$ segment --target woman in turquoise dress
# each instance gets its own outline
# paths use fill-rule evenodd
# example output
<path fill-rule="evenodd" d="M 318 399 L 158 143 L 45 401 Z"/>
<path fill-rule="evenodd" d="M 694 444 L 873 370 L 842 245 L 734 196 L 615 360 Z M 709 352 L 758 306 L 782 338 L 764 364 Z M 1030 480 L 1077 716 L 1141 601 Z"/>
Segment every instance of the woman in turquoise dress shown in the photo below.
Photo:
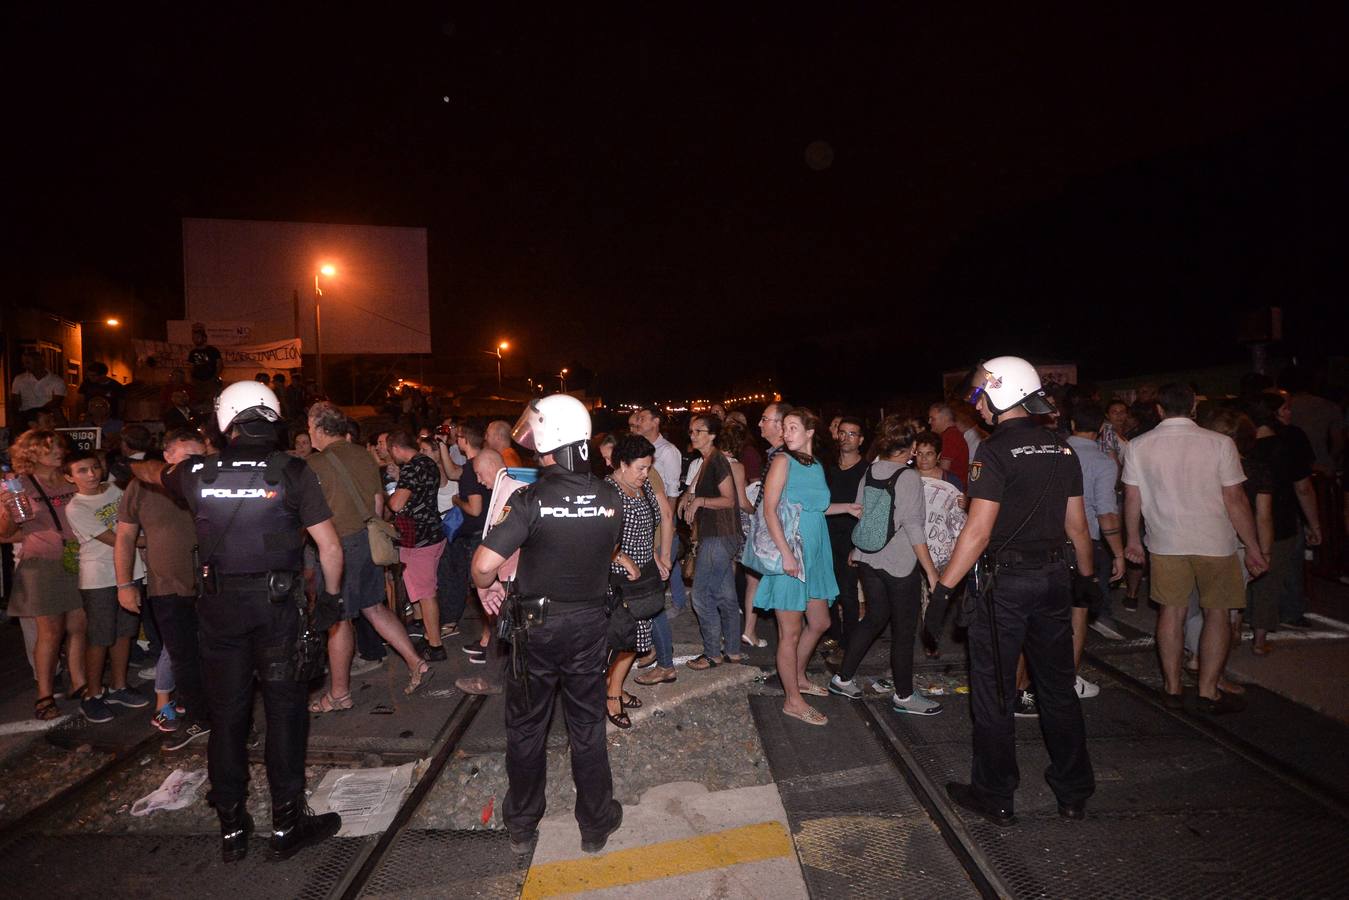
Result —
<path fill-rule="evenodd" d="M 822 464 L 812 455 L 818 419 L 809 409 L 797 408 L 783 418 L 783 437 L 786 451 L 775 456 L 764 482 L 763 513 L 768 530 L 783 557 L 784 574 L 763 576 L 753 603 L 758 608 L 775 610 L 779 635 L 776 663 L 785 694 L 783 711 L 787 715 L 813 725 L 825 725 L 828 718 L 805 702 L 802 695 L 827 696 L 827 689 L 806 679 L 806 666 L 818 642 L 830 623 L 829 607 L 838 595 L 825 516 L 842 513 L 861 514 L 856 503 L 832 503 Z M 782 500 L 801 504 L 800 533 L 804 558 L 797 560 L 788 544 L 777 510 Z"/>

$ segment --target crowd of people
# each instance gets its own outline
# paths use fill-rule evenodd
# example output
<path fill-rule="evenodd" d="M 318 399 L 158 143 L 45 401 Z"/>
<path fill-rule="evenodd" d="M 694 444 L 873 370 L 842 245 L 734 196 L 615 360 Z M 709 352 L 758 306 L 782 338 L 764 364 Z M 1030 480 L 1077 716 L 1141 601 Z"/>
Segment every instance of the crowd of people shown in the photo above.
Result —
<path fill-rule="evenodd" d="M 784 714 L 812 726 L 828 724 L 810 697 L 888 693 L 895 713 L 928 717 L 943 709 L 914 685 L 915 649 L 939 657 L 945 622 L 922 617 L 964 526 L 968 492 L 988 463 L 979 449 L 990 436 L 964 397 L 939 397 L 919 416 L 891 414 L 870 426 L 863 416 L 841 413 L 827 423 L 809 407 L 770 402 L 751 428 L 745 411 L 714 406 L 675 423 L 659 405 L 641 406 L 591 441 L 590 464 L 621 499 L 623 528 L 611 567 L 607 718 L 624 729 L 643 700 L 627 686 L 676 682 L 671 619 L 692 609 L 698 624 L 701 651 L 683 664 L 691 672 L 745 662 L 748 650 L 767 646 L 761 623 L 772 617 Z M 1145 387 L 1127 401 L 1079 384 L 1062 389 L 1036 421 L 1052 431 L 1078 467 L 1096 582 L 1090 598 L 1072 610 L 1073 666 L 1079 666 L 1088 628 L 1109 640 L 1122 640 L 1111 590 L 1122 585 L 1121 605 L 1132 609 L 1146 597 L 1157 604 L 1156 635 L 1167 702 L 1178 706 L 1187 676 L 1197 682 L 1201 712 L 1239 712 L 1242 688 L 1224 673 L 1231 646 L 1249 627 L 1254 654 L 1270 653 L 1272 631 L 1305 626 L 1304 551 L 1322 544 L 1328 524 L 1317 497 L 1339 498 L 1313 482 L 1344 484 L 1344 410 L 1310 392 L 1294 370 L 1280 387 L 1253 375 L 1239 397 L 1201 402 L 1188 384 Z M 7 615 L 21 619 L 34 673 L 36 718 L 55 719 L 64 695 L 90 724 L 111 721 L 111 707 L 148 708 L 170 751 L 210 734 L 197 615 L 199 580 L 192 513 L 154 484 L 131 478 L 128 465 L 158 454 L 167 464 L 215 452 L 220 436 L 197 431 L 189 420 L 156 442 L 142 426 L 123 425 L 116 453 L 74 449 L 41 420 L 13 441 L 7 462 L 14 471 L 0 500 L 0 541 L 17 545 L 16 570 Z M 471 694 L 501 692 L 505 663 L 489 610 L 476 630 L 460 633 L 465 611 L 477 598 L 472 569 L 496 483 L 534 462 L 505 421 L 444 420 L 368 435 L 336 405 L 323 400 L 287 410 L 289 387 L 270 381 L 280 410 L 277 437 L 317 478 L 342 550 L 342 585 L 329 584 L 319 547 L 306 551 L 304 577 L 311 597 L 342 596 L 340 613 L 327 629 L 327 675 L 307 707 L 318 716 L 352 708 L 351 679 L 397 655 L 408 672 L 404 692 L 416 693 L 448 657 L 447 640 L 483 673 L 456 681 Z M 864 686 L 857 676 L 865 655 L 888 629 L 891 673 Z M 1015 714 L 1037 715 L 1035 671 L 1024 663 L 1017 672 Z M 826 684 L 812 680 L 808 668 L 818 651 L 836 671 Z M 87 401 L 117 412 L 115 397 L 94 387 Z M 1094 697 L 1100 688 L 1077 676 L 1078 697 Z M 153 680 L 153 701 L 133 683 L 136 673 Z"/>

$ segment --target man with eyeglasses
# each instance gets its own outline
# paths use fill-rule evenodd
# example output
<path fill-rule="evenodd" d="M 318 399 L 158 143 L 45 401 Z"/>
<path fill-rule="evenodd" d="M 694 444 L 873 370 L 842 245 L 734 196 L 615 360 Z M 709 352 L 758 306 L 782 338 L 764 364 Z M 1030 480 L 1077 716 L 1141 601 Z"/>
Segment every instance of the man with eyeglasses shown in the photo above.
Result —
<path fill-rule="evenodd" d="M 825 647 L 827 654 L 841 654 L 842 648 L 859 620 L 858 576 L 856 567 L 849 565 L 848 559 L 853 548 L 851 535 L 858 519 L 847 513 L 826 517 L 834 568 L 840 591 L 837 603 L 831 609 L 831 625 L 826 638 L 834 643 Z M 846 415 L 839 418 L 836 433 L 838 451 L 836 463 L 825 466 L 825 473 L 830 492 L 831 502 L 855 503 L 861 480 L 867 469 L 861 451 L 864 439 L 864 425 L 860 419 Z"/>

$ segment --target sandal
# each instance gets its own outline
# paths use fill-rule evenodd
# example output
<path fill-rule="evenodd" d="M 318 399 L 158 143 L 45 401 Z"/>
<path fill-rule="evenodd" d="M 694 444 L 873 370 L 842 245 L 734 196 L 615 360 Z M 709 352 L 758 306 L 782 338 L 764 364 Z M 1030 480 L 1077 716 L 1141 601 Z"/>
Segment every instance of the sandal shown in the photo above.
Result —
<path fill-rule="evenodd" d="M 418 670 L 412 673 L 408 684 L 404 690 L 405 695 L 409 696 L 415 693 L 418 689 L 432 678 L 434 674 L 434 670 L 426 663 L 422 663 Z"/>
<path fill-rule="evenodd" d="M 35 719 L 42 721 L 47 721 L 58 718 L 60 714 L 53 696 L 48 695 L 43 697 L 37 698 L 34 708 Z"/>
<path fill-rule="evenodd" d="M 67 699 L 74 701 L 83 700 L 86 689 L 86 685 L 81 685 L 73 688 L 66 694 Z"/>
<path fill-rule="evenodd" d="M 797 712 L 784 708 L 783 711 L 784 715 L 794 718 L 807 724 L 822 726 L 827 724 L 828 720 L 826 716 L 812 707 L 807 707 L 806 711 L 802 712 Z"/>
<path fill-rule="evenodd" d="M 325 691 L 318 700 L 311 702 L 308 708 L 309 712 L 318 714 L 343 711 L 351 709 L 354 705 L 350 693 L 340 696 L 335 696 L 329 691 Z"/>
<path fill-rule="evenodd" d="M 746 658 L 742 655 L 725 655 L 723 658 L 723 662 L 727 664 L 743 664 Z"/>
<path fill-rule="evenodd" d="M 633 709 L 640 709 L 644 705 L 642 700 L 628 692 L 624 691 L 621 694 L 621 703 L 623 707 Z"/>
<path fill-rule="evenodd" d="M 828 690 L 810 681 L 806 680 L 799 683 L 798 689 L 801 694 L 810 696 L 825 697 L 829 696 Z"/>
<path fill-rule="evenodd" d="M 606 700 L 613 701 L 618 701 L 620 708 L 620 712 L 616 714 L 611 714 L 606 711 L 606 716 L 609 721 L 617 727 L 625 730 L 631 727 L 632 723 L 630 718 L 623 709 L 625 704 L 623 693 L 618 696 L 609 696 Z"/>
<path fill-rule="evenodd" d="M 768 643 L 766 639 L 758 638 L 752 638 L 746 633 L 742 633 L 742 643 L 753 648 L 763 648 L 767 647 Z"/>
<path fill-rule="evenodd" d="M 717 661 L 705 655 L 699 655 L 699 656 L 687 662 L 686 666 L 691 669 L 699 671 L 706 670 L 721 664 Z"/>

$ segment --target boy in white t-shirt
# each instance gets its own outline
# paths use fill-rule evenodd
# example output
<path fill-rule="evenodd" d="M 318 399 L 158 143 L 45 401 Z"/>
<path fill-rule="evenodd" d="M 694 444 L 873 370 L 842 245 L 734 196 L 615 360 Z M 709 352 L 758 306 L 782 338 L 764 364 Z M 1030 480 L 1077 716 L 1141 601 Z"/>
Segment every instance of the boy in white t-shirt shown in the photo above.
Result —
<path fill-rule="evenodd" d="M 108 722 L 113 716 L 108 704 L 141 709 L 149 704 L 148 698 L 126 684 L 131 641 L 139 632 L 139 619 L 119 605 L 113 551 L 121 489 L 104 481 L 104 466 L 97 455 L 89 451 L 75 451 L 63 460 L 64 476 L 77 488 L 66 509 L 69 524 L 79 542 L 79 586 L 88 623 L 88 641 L 86 653 L 87 688 L 81 702 L 81 712 L 90 723 Z M 134 573 L 136 580 L 144 577 L 144 564 L 137 555 Z M 109 690 L 103 690 L 104 666 L 110 659 Z"/>

